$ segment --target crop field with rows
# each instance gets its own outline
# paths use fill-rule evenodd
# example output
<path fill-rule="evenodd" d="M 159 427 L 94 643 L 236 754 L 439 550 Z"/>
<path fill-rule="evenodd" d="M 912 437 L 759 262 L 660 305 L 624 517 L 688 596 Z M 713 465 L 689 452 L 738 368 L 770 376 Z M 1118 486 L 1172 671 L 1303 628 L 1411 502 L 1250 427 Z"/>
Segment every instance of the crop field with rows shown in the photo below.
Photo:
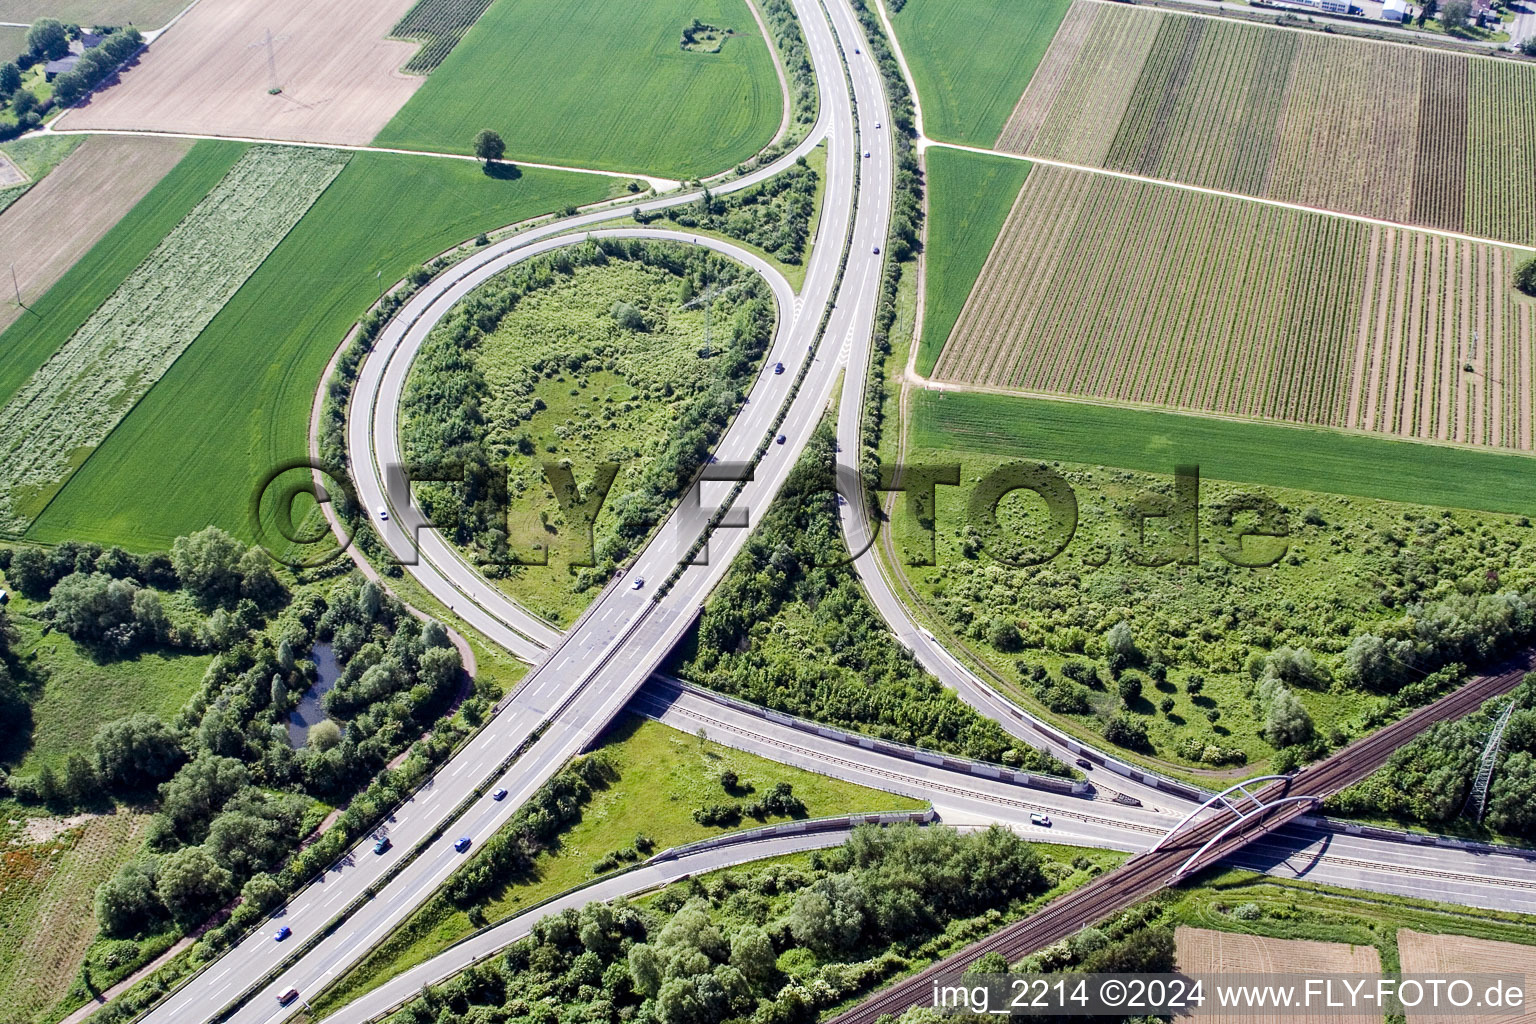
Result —
<path fill-rule="evenodd" d="M 92 819 L 53 838 L 29 845 L 10 845 L 0 853 L 0 1005 L 6 1008 L 6 1020 L 29 1020 L 41 1015 L 65 996 L 97 931 L 93 908 L 94 890 L 139 850 L 150 816 L 121 811 Z"/>
<path fill-rule="evenodd" d="M 1002 150 L 1519 243 L 1536 241 L 1536 178 L 1516 171 L 1536 160 L 1536 67 L 1484 57 L 1077 0 L 995 144 Z"/>
<path fill-rule="evenodd" d="M 1532 302 L 1520 297 L 1510 283 L 1518 251 L 1393 228 L 1372 227 L 1366 262 L 1366 286 L 1350 387 L 1347 426 L 1416 438 L 1524 449 L 1532 448 Z"/>
<path fill-rule="evenodd" d="M 491 4 L 491 0 L 419 0 L 391 31 L 391 37 L 419 41 L 424 47 L 401 69 L 409 73 L 426 74 L 436 68 Z"/>
<path fill-rule="evenodd" d="M 21 386 L 0 411 L 0 420 L 8 425 L 0 481 L 0 529 L 19 533 L 200 333 L 310 207 L 345 164 L 345 156 L 330 150 L 257 148 L 249 151 L 75 332 Z"/>
<path fill-rule="evenodd" d="M 1048 166 L 1035 166 L 938 361 L 935 377 L 950 382 L 1177 408 L 1506 448 L 1531 449 L 1532 305 L 1510 288 L 1515 250 L 1167 186 Z"/>

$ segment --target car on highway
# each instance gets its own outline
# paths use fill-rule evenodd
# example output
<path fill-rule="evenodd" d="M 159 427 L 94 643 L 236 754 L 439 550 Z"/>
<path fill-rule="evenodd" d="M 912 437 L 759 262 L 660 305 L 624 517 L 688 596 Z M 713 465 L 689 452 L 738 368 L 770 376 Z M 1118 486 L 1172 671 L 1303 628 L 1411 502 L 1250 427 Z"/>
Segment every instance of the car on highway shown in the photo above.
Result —
<path fill-rule="evenodd" d="M 1052 823 L 1049 815 L 1034 813 L 1030 813 L 1030 820 L 1032 824 L 1044 827 L 1050 827 Z"/>
<path fill-rule="evenodd" d="M 871 157 L 871 153 L 867 151 L 863 154 L 865 158 L 869 158 Z"/>
<path fill-rule="evenodd" d="M 292 936 L 292 931 L 290 927 L 285 925 L 280 927 L 276 932 L 274 936 L 274 941 L 281 942 Z"/>
<path fill-rule="evenodd" d="M 461 837 L 454 842 L 454 849 L 461 853 L 466 851 L 471 846 L 471 841 L 469 837 Z"/>
<path fill-rule="evenodd" d="M 504 800 L 508 794 L 507 790 L 504 788 L 498 788 L 492 795 L 493 800 L 498 802 Z"/>
<path fill-rule="evenodd" d="M 299 995 L 299 991 L 295 988 L 290 988 L 278 995 L 277 999 L 280 1005 L 285 1006 L 289 1005 L 297 999 Z"/>
<path fill-rule="evenodd" d="M 1084 770 L 1092 770 L 1093 764 L 1085 758 L 1078 757 L 1074 763 L 1080 768 Z"/>
<path fill-rule="evenodd" d="M 880 129 L 882 128 L 882 124 L 878 122 L 877 122 L 875 126 L 876 129 Z"/>
<path fill-rule="evenodd" d="M 376 510 L 376 516 L 381 521 L 388 521 L 389 517 L 388 511 L 386 507 L 381 505 Z"/>
<path fill-rule="evenodd" d="M 775 443 L 781 445 L 785 444 L 787 439 L 786 435 L 781 433 L 777 435 L 775 439 Z"/>
<path fill-rule="evenodd" d="M 878 255 L 880 252 L 880 248 L 877 246 L 873 246 L 873 253 Z"/>
<path fill-rule="evenodd" d="M 391 840 L 387 836 L 378 838 L 373 846 L 373 853 L 376 855 L 381 855 L 391 848 L 392 844 Z"/>
<path fill-rule="evenodd" d="M 780 375 L 784 373 L 785 367 L 782 362 L 777 362 L 775 365 L 774 372 L 776 375 Z"/>
<path fill-rule="evenodd" d="M 641 590 L 645 584 L 645 581 L 643 577 L 636 578 L 631 587 L 632 590 Z"/>

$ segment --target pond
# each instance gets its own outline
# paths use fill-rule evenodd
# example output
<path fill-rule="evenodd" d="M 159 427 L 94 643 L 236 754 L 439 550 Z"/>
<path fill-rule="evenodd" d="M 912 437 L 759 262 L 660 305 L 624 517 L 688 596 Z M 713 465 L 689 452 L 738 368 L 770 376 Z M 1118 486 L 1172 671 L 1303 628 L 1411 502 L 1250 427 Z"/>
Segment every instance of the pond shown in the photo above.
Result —
<path fill-rule="evenodd" d="M 304 693 L 299 704 L 290 714 L 287 728 L 290 744 L 295 748 L 303 747 L 306 743 L 309 730 L 327 717 L 323 704 L 323 696 L 333 688 L 340 675 L 340 667 L 332 646 L 328 643 L 315 643 L 310 656 L 317 668 L 317 679 Z"/>

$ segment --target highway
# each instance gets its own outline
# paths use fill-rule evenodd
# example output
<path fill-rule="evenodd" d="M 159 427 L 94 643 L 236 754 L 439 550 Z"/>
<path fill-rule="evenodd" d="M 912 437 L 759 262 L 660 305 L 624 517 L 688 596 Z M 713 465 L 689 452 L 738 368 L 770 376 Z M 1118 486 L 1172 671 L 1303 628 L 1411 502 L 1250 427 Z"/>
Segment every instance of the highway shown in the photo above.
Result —
<path fill-rule="evenodd" d="M 931 800 L 944 822 L 968 830 L 1000 821 L 1031 837 L 1135 851 L 1176 823 L 1177 818 L 1112 805 L 1121 820 L 1097 817 L 1102 803 L 1035 790 L 956 769 L 859 749 L 856 757 L 849 754 L 847 741 L 828 738 L 816 723 L 778 724 L 667 680 L 656 680 L 640 691 L 631 709 L 690 733 L 702 727 L 716 741 L 853 782 Z M 1333 829 L 1287 828 L 1252 842 L 1228 858 L 1228 863 L 1284 877 L 1421 897 L 1433 895 L 1476 906 L 1536 913 L 1536 882 L 1526 857 L 1449 851 L 1449 862 L 1426 868 L 1421 848 L 1353 837 Z M 846 839 L 847 828 L 796 835 L 741 835 L 730 845 L 673 856 L 664 852 L 633 871 L 609 877 L 489 927 L 376 987 L 325 1019 L 336 1024 L 359 1024 L 378 1019 L 431 984 L 437 984 L 524 937 L 539 918 L 594 901 L 633 896 L 692 875 L 780 855 L 831 846 Z M 1029 823 L 1030 811 L 1049 811 L 1053 824 L 1047 829 Z"/>
<path fill-rule="evenodd" d="M 271 941 L 270 930 L 250 936 L 179 989 L 143 1019 L 161 1024 L 208 1021 L 248 997 L 228 1018 L 241 1024 L 271 1024 L 291 1016 L 302 1004 L 282 1008 L 275 997 L 292 987 L 313 996 L 398 925 L 573 755 L 586 747 L 631 700 L 687 630 L 747 536 L 747 529 L 720 528 L 710 541 L 708 564 L 689 566 L 659 600 L 655 592 L 704 525 L 704 514 L 674 513 L 621 578 L 610 584 L 564 636 L 518 607 L 430 531 L 421 531 L 407 488 L 390 470 L 398 460 L 398 409 L 411 359 L 435 323 L 468 291 L 517 261 L 574 241 L 563 233 L 614 219 L 613 210 L 562 220 L 494 244 L 441 276 L 412 298 L 381 334 L 361 367 L 349 411 L 347 443 L 362 508 L 391 510 L 381 535 L 420 584 L 483 634 L 536 665 L 491 721 L 399 810 L 387 827 L 394 847 L 377 857 L 366 840 L 286 905 L 281 918 L 295 933 L 284 945 Z M 785 445 L 772 445 L 736 502 L 750 514 L 765 511 L 818 423 L 845 370 L 838 427 L 844 458 L 858 464 L 857 416 L 878 294 L 891 207 L 892 149 L 883 86 L 846 0 L 798 0 L 796 6 L 818 76 L 822 108 L 818 125 L 793 153 L 716 191 L 739 189 L 771 175 L 824 138 L 828 141 L 826 184 L 819 230 L 798 299 L 770 268 L 728 243 L 696 239 L 758 270 L 771 284 L 779 310 L 776 334 L 764 368 L 714 454 L 719 463 L 746 462 L 774 431 L 786 435 Z M 1148 806 L 1135 808 L 1052 793 L 1051 814 L 1065 819 L 1052 837 L 1136 849 L 1191 805 L 1148 777 L 1116 781 Z M 897 600 L 860 566 L 875 605 L 929 669 L 1032 742 L 1052 740 L 915 630 Z M 958 820 L 1010 820 L 1044 797 L 1009 791 L 1001 781 L 968 774 L 963 785 L 916 773 L 910 761 L 904 770 L 923 791 L 951 790 L 934 801 Z M 693 240 L 688 233 L 638 228 L 594 229 L 594 234 Z M 798 376 L 770 372 L 775 361 L 806 372 L 782 425 L 773 425 Z M 704 483 L 701 504 L 706 511 L 727 497 L 731 483 Z M 870 755 L 848 760 L 864 771 L 893 770 Z M 693 200 L 690 193 L 640 204 L 644 210 Z M 809 756 L 827 770 L 829 752 L 806 747 Z M 499 803 L 483 794 L 500 785 L 511 795 Z M 470 838 L 471 854 L 454 852 L 453 839 Z M 1290 862 L 1278 846 L 1268 851 L 1275 864 Z"/>
<path fill-rule="evenodd" d="M 230 1020 L 260 1024 L 283 1020 L 298 1009 L 279 1006 L 276 996 L 291 987 L 311 994 L 352 964 L 439 886 L 466 857 L 452 848 L 460 835 L 477 843 L 491 836 L 570 757 L 588 744 L 624 705 L 694 621 L 698 609 L 748 535 L 744 529 L 721 529 L 711 543 L 709 563 L 685 570 L 665 598 L 653 602 L 652 592 L 704 526 L 704 516 L 673 516 L 622 579 L 609 586 L 565 636 L 556 638 L 427 533 L 411 571 L 419 582 L 493 640 L 538 663 L 493 720 L 400 809 L 388 828 L 394 847 L 377 857 L 366 840 L 288 903 L 281 919 L 295 934 L 281 945 L 262 933 L 252 935 L 178 989 L 143 1019 L 168 1024 L 210 1020 L 249 995 Z M 773 348 L 748 400 L 715 452 L 720 462 L 747 461 L 764 440 L 796 377 L 771 373 L 771 363 L 813 361 L 782 426 L 788 443 L 772 446 L 738 500 L 747 509 L 766 509 L 817 423 L 837 381 L 839 359 L 853 338 L 869 331 L 889 207 L 889 186 L 867 189 L 854 209 L 856 171 L 879 183 L 891 180 L 890 144 L 869 125 L 865 158 L 855 144 L 854 114 L 834 33 L 814 1 L 796 6 L 821 80 L 821 121 L 805 142 L 778 162 L 717 191 L 740 188 L 773 173 L 826 135 L 829 141 L 823 208 L 804 292 L 797 302 L 776 286 L 781 308 Z M 412 526 L 407 494 L 397 487 L 386 497 L 384 460 L 373 443 L 392 444 L 397 435 L 396 412 L 410 356 L 437 318 L 516 249 L 525 258 L 558 232 L 614 218 L 611 210 L 563 221 L 496 244 L 429 284 L 383 330 L 362 366 L 349 411 L 348 446 L 364 510 L 388 503 L 396 525 Z M 879 74 L 868 57 L 849 53 L 850 76 L 864 95 L 879 95 Z M 852 297 L 837 304 L 817 347 L 822 312 L 830 302 L 846 243 L 848 256 L 841 294 Z M 399 555 L 415 554 L 406 529 L 386 530 L 384 539 Z M 729 483 L 704 487 L 703 507 L 727 494 Z M 510 792 L 501 803 L 476 795 L 498 785 Z M 643 204 L 652 207 L 694 199 L 686 195 Z M 343 914 L 347 923 L 318 939 Z M 421 854 L 400 867 L 415 847 L 425 843 Z M 638 578 L 651 580 L 650 588 L 631 589 Z M 636 227 L 623 233 L 658 236 Z M 863 44 L 856 33 L 847 49 Z"/>
<path fill-rule="evenodd" d="M 1192 859 L 1197 866 L 1211 865 L 1252 845 L 1257 836 L 1278 829 L 1301 817 L 1306 807 L 1301 803 L 1287 803 L 1240 823 L 1231 809 L 1201 819 L 1160 846 L 1139 855 L 1025 918 L 893 985 L 833 1019 L 833 1024 L 871 1024 L 886 1014 L 898 1014 L 911 1007 L 929 1004 L 933 978 L 962 970 L 990 951 L 1003 955 L 1010 962 L 1069 936 L 1087 923 L 1100 920 L 1179 880 Z M 1533 666 L 1532 654 L 1527 653 L 1362 738 L 1291 777 L 1265 785 L 1258 793 L 1266 801 L 1297 795 L 1330 795 L 1366 777 L 1383 763 L 1391 753 L 1433 723 L 1462 717 L 1493 697 L 1513 689 Z M 1431 877 L 1438 899 L 1451 894 L 1452 887 Z M 1519 902 L 1504 893 L 1498 906 L 1511 908 Z M 1517 876 L 1521 891 L 1531 882 L 1529 871 Z"/>

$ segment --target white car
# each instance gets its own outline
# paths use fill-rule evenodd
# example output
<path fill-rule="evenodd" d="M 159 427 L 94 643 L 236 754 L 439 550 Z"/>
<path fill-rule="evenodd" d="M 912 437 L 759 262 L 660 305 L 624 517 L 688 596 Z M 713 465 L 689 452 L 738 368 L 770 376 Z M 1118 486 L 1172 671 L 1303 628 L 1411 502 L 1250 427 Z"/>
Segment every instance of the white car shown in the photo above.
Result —
<path fill-rule="evenodd" d="M 1031 813 L 1030 820 L 1032 824 L 1045 827 L 1051 827 L 1051 818 L 1047 815 L 1035 813 Z"/>
<path fill-rule="evenodd" d="M 381 521 L 389 521 L 389 516 L 386 506 L 381 505 L 376 510 L 377 518 Z"/>
<path fill-rule="evenodd" d="M 645 581 L 643 577 L 639 577 L 634 580 L 631 589 L 634 590 L 641 590 L 645 584 Z"/>

